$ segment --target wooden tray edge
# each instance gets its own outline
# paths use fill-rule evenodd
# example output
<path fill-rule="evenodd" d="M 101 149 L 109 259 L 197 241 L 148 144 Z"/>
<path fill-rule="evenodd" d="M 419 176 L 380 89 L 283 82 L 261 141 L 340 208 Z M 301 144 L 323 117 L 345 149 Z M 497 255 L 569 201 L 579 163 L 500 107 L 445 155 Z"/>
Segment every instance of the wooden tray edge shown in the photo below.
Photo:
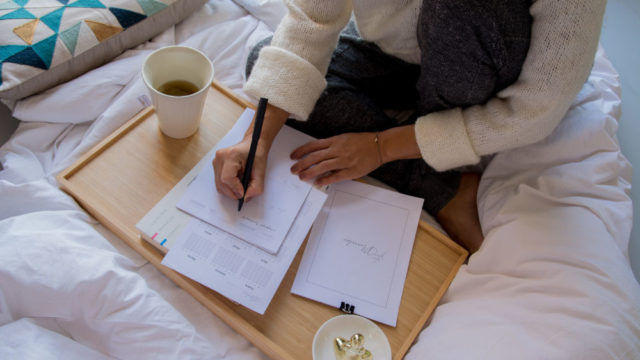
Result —
<path fill-rule="evenodd" d="M 421 219 L 418 226 L 430 235 L 438 240 L 453 251 L 458 254 L 458 258 L 452 267 L 447 277 L 440 287 L 438 291 L 423 313 L 423 314 L 407 337 L 407 341 L 401 345 L 397 352 L 393 357 L 394 360 L 400 360 L 405 356 L 409 349 L 415 342 L 418 335 L 423 329 L 426 323 L 452 282 L 460 267 L 464 262 L 468 255 L 468 251 L 458 244 Z"/>

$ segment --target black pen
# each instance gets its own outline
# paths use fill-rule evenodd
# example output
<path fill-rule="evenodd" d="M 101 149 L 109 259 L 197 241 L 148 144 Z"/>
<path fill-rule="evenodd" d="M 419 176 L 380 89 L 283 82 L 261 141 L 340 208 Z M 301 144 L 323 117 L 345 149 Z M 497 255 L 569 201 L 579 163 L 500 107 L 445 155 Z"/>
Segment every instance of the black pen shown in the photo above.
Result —
<path fill-rule="evenodd" d="M 260 98 L 257 110 L 256 115 L 250 148 L 245 167 L 242 180 L 243 191 L 244 189 L 243 195 L 238 204 L 238 211 L 240 211 L 243 205 L 246 193 L 251 177 L 251 173 L 255 156 L 255 154 L 263 123 L 268 100 L 265 98 Z"/>

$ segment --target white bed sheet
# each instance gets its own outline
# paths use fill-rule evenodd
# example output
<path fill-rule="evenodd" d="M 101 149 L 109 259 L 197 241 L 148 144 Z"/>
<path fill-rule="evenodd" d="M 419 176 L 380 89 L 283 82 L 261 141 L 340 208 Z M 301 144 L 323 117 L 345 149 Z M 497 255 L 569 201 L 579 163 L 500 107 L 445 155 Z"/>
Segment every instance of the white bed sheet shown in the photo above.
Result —
<path fill-rule="evenodd" d="M 253 44 L 270 34 L 285 8 L 277 0 L 211 0 L 203 9 L 180 24 L 104 66 L 49 91 L 14 104 L 14 116 L 22 120 L 19 129 L 0 150 L 0 159 L 5 169 L 0 172 L 0 358 L 47 358 L 64 352 L 65 358 L 158 358 L 263 359 L 264 355 L 94 220 L 56 186 L 55 175 L 149 103 L 138 71 L 145 56 L 157 47 L 177 43 L 198 47 L 213 60 L 216 79 L 241 95 L 245 59 Z M 554 135 L 540 143 L 496 155 L 484 173 L 479 194 L 479 208 L 486 239 L 482 248 L 463 266 L 407 357 L 413 359 L 494 359 L 533 358 L 556 359 L 640 359 L 640 287 L 631 273 L 627 252 L 631 224 L 630 165 L 621 153 L 615 134 L 620 105 L 619 83 L 614 69 L 600 50 L 591 77 Z"/>

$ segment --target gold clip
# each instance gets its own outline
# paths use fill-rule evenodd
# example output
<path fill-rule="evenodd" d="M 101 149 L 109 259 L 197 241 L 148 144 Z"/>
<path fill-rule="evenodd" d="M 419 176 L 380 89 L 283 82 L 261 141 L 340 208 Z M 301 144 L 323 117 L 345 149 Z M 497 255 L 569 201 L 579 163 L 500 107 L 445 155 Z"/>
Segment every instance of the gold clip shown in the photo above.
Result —
<path fill-rule="evenodd" d="M 350 341 L 340 337 L 337 337 L 334 342 L 334 350 L 337 360 L 373 360 L 373 357 L 370 351 L 364 348 L 364 335 L 357 333 L 351 336 Z"/>

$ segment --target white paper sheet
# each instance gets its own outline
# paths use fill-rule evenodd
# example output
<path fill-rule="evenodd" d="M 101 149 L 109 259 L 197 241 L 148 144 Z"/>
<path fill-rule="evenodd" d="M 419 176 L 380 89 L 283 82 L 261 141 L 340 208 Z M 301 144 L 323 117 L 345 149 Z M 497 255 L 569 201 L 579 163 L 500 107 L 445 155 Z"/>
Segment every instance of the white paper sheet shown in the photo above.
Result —
<path fill-rule="evenodd" d="M 290 158 L 290 152 L 314 138 L 286 126 L 281 129 L 270 150 L 265 178 L 265 186 L 263 195 L 246 201 L 241 211 L 237 211 L 238 201 L 216 192 L 214 174 L 211 167 L 204 167 L 193 182 L 189 186 L 177 204 L 178 208 L 200 219 L 224 230 L 274 255 L 280 247 L 311 187 L 311 183 L 302 181 L 289 170 L 294 163 Z M 241 140 L 241 136 L 237 139 L 233 139 L 234 144 Z M 254 116 L 246 112 L 243 116 Z"/>
<path fill-rule="evenodd" d="M 243 135 L 250 124 L 254 113 L 253 109 L 246 109 L 226 135 L 156 204 L 135 226 L 141 233 L 144 239 L 153 244 L 164 252 L 170 249 L 175 240 L 189 222 L 192 216 L 184 212 L 177 209 L 176 204 L 182 197 L 188 187 L 201 172 L 212 168 L 212 161 L 218 149 L 227 147 L 235 144 Z"/>
<path fill-rule="evenodd" d="M 273 255 L 259 249 L 226 232 L 195 218 L 185 228 L 163 260 L 163 264 L 192 279 L 214 290 L 232 300 L 260 314 L 264 314 L 298 250 L 328 195 L 322 191 L 313 187 L 306 199 L 277 255 Z"/>
<path fill-rule="evenodd" d="M 292 288 L 293 293 L 333 306 L 339 307 L 342 301 L 353 306 L 355 313 L 395 327 L 407 271 L 423 200 L 355 181 L 348 181 L 331 185 L 328 190 L 329 196 L 313 228 Z"/>

